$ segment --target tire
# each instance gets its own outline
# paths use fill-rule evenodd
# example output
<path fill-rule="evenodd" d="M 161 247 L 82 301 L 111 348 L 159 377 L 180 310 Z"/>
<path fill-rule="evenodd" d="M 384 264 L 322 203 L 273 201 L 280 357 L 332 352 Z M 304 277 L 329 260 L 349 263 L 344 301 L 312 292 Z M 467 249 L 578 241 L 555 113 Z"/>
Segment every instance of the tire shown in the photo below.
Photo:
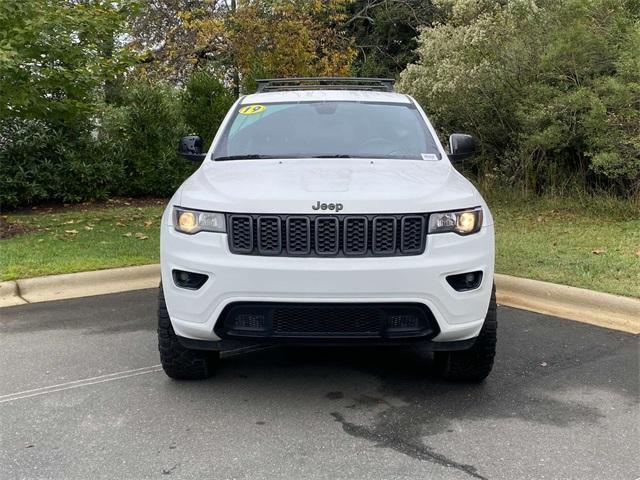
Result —
<path fill-rule="evenodd" d="M 437 371 L 444 379 L 455 381 L 476 382 L 482 382 L 490 373 L 493 366 L 496 348 L 497 336 L 497 308 L 495 296 L 495 284 L 494 284 L 487 314 L 482 328 L 473 346 L 467 350 L 447 352 L 435 352 L 434 358 Z"/>
<path fill-rule="evenodd" d="M 214 374 L 220 360 L 219 352 L 214 351 L 196 350 L 189 349 L 181 345 L 173 329 L 167 309 L 161 284 L 159 288 L 158 301 L 158 345 L 162 367 L 167 376 L 177 380 L 193 380 L 209 378 Z"/>

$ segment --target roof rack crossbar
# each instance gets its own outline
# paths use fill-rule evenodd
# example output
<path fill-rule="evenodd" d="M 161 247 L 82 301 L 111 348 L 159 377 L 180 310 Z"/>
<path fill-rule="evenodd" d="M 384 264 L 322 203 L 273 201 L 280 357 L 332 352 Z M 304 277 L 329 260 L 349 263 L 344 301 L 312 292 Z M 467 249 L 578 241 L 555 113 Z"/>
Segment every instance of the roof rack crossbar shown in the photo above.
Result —
<path fill-rule="evenodd" d="M 264 79 L 256 79 L 257 87 L 256 93 L 279 91 L 304 90 L 316 90 L 320 89 L 329 90 L 360 90 L 393 91 L 395 79 L 383 78 L 345 77 L 296 77 L 294 78 Z"/>

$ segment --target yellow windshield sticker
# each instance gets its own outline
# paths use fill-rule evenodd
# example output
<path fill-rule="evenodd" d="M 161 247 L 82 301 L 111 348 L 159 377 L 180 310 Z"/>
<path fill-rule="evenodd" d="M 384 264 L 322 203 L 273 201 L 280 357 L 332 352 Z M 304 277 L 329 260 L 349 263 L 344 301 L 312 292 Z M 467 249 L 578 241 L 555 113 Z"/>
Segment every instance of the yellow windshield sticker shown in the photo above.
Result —
<path fill-rule="evenodd" d="M 266 107 L 263 105 L 248 105 L 239 109 L 239 113 L 245 115 L 250 115 L 259 113 L 264 111 Z"/>

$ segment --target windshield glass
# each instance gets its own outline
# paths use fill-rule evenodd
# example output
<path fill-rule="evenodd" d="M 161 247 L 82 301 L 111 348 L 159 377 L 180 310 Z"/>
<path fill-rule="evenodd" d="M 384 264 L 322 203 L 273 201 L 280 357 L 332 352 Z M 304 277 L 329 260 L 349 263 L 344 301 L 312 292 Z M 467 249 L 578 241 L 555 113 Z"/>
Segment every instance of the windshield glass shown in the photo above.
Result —
<path fill-rule="evenodd" d="M 238 107 L 231 121 L 227 126 L 213 154 L 214 160 L 229 160 L 247 158 L 292 158 L 309 157 L 332 158 L 365 158 L 424 159 L 426 154 L 440 156 L 434 140 L 430 134 L 425 123 L 413 104 L 405 104 L 339 101 L 335 102 L 291 102 L 243 105 Z"/>

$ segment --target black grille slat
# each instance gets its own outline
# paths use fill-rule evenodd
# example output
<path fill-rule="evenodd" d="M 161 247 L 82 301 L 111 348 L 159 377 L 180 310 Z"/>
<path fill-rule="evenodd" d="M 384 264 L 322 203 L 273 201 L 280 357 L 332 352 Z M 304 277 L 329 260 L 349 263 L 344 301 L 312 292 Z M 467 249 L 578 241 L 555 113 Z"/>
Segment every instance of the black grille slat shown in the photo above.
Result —
<path fill-rule="evenodd" d="M 305 255 L 310 253 L 311 249 L 311 230 L 309 217 L 289 217 L 286 221 L 286 244 L 287 252 L 291 255 Z"/>
<path fill-rule="evenodd" d="M 318 255 L 337 255 L 339 250 L 340 241 L 339 232 L 339 220 L 335 217 L 320 217 L 315 219 L 315 250 Z"/>
<path fill-rule="evenodd" d="M 258 250 L 261 255 L 277 255 L 281 253 L 282 249 L 282 241 L 281 218 L 274 216 L 262 216 L 257 219 L 258 241 Z"/>
<path fill-rule="evenodd" d="M 251 253 L 254 247 L 253 230 L 253 221 L 252 217 L 243 215 L 234 215 L 230 217 L 230 233 L 229 240 L 231 250 L 235 253 Z"/>
<path fill-rule="evenodd" d="M 391 217 L 377 217 L 373 220 L 372 237 L 372 246 L 371 246 L 373 253 L 377 255 L 392 254 L 396 249 L 396 236 L 397 222 L 395 218 Z"/>
<path fill-rule="evenodd" d="M 343 250 L 346 255 L 363 255 L 367 253 L 368 243 L 368 221 L 366 217 L 346 217 L 343 222 L 344 236 Z"/>
<path fill-rule="evenodd" d="M 421 216 L 407 216 L 401 219 L 401 251 L 406 254 L 421 252 L 424 248 L 424 242 L 426 237 L 425 230 L 425 219 Z"/>
<path fill-rule="evenodd" d="M 426 246 L 426 238 L 427 214 L 347 215 L 301 215 L 253 214 L 228 214 L 229 238 L 229 247 L 232 253 L 250 255 L 277 256 L 315 256 L 328 257 L 405 256 L 422 254 Z"/>

